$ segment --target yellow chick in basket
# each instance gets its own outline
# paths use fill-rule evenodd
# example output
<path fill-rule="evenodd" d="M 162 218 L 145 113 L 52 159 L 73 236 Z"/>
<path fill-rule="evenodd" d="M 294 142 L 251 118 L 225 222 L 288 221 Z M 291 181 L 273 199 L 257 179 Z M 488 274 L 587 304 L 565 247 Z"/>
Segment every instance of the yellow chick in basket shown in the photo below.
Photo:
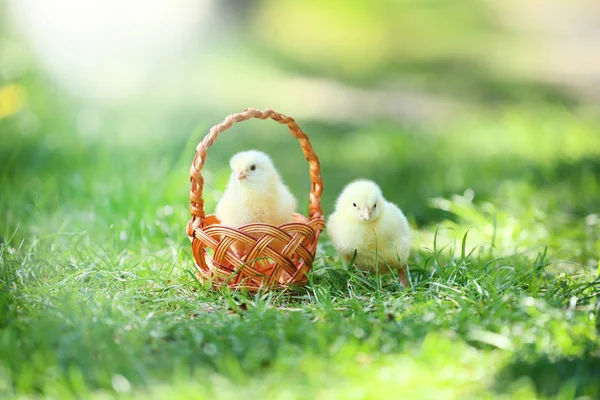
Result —
<path fill-rule="evenodd" d="M 350 261 L 356 252 L 355 265 L 364 271 L 377 266 L 381 274 L 393 269 L 397 270 L 401 282 L 406 286 L 406 280 L 404 270 L 408 259 L 410 248 L 410 229 L 406 218 L 402 211 L 394 204 L 385 200 L 379 186 L 374 182 L 367 180 L 357 180 L 347 185 L 338 197 L 334 213 L 328 218 L 327 229 L 334 246 L 346 262 Z"/>
<path fill-rule="evenodd" d="M 296 211 L 297 201 L 283 182 L 270 157 L 265 153 L 255 150 L 250 150 L 235 154 L 230 161 L 232 173 L 225 191 L 217 205 L 215 213 L 221 224 L 236 227 L 252 223 L 265 223 L 277 226 L 287 223 L 292 222 L 292 214 Z M 245 254 L 245 247 L 241 242 L 233 244 L 233 249 L 239 254 Z M 281 249 L 284 244 L 272 242 L 271 247 Z"/>

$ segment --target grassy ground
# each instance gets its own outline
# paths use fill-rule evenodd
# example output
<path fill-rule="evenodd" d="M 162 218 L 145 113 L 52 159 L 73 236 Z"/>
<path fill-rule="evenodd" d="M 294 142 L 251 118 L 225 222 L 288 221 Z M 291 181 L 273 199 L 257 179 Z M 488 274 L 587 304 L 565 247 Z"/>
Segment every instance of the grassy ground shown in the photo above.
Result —
<path fill-rule="evenodd" d="M 376 178 L 387 197 L 405 209 L 416 232 L 410 268 L 410 288 L 403 290 L 384 279 L 344 268 L 324 235 L 309 287 L 299 293 L 214 293 L 194 281 L 192 258 L 185 228 L 188 216 L 188 170 L 196 143 L 215 120 L 202 121 L 196 134 L 180 127 L 163 139 L 127 146 L 108 140 L 84 139 L 74 131 L 76 117 L 58 105 L 47 111 L 43 103 L 31 105 L 38 122 L 28 123 L 28 111 L 0 120 L 0 309 L 0 397 L 71 397 L 230 398 L 422 398 L 426 399 L 483 398 L 600 398 L 600 380 L 598 253 L 600 249 L 600 147 L 598 119 L 557 108 L 521 108 L 460 119 L 438 131 L 423 132 L 383 123 L 360 127 L 330 126 L 318 121 L 301 121 L 321 159 L 325 184 L 324 209 L 328 213 L 339 190 L 349 180 L 360 176 Z M 212 209 L 227 176 L 226 159 L 237 150 L 254 146 L 271 152 L 294 192 L 306 203 L 307 169 L 296 143 L 273 123 L 256 121 L 223 136 L 210 152 L 207 168 L 207 209 Z"/>

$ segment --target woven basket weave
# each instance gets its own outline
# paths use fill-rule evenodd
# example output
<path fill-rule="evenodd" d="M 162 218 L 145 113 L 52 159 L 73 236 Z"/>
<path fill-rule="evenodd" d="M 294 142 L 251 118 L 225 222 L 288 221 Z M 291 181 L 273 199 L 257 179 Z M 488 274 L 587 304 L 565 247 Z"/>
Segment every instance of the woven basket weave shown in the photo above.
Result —
<path fill-rule="evenodd" d="M 233 288 L 242 288 L 254 291 L 263 288 L 283 287 L 293 284 L 304 284 L 307 280 L 307 274 L 312 265 L 319 237 L 325 226 L 320 202 L 323 188 L 319 161 L 306 134 L 302 131 L 293 118 L 278 113 L 270 109 L 262 111 L 250 108 L 242 112 L 227 116 L 224 121 L 212 127 L 206 137 L 198 144 L 190 172 L 191 177 L 190 206 L 191 218 L 187 225 L 187 233 L 192 242 L 192 249 L 198 271 L 197 276 L 203 282 L 210 281 L 215 288 L 227 285 Z M 308 162 L 311 185 L 308 218 L 298 213 L 293 214 L 292 223 L 276 226 L 263 223 L 255 223 L 237 227 L 221 225 L 215 215 L 205 215 L 204 202 L 202 197 L 204 181 L 201 172 L 207 157 L 207 150 L 220 134 L 237 122 L 245 121 L 252 118 L 265 119 L 270 118 L 279 123 L 287 125 L 290 131 L 299 141 L 303 152 Z M 237 241 L 243 242 L 247 250 L 245 254 L 239 255 L 232 250 L 231 245 Z M 285 247 L 270 245 L 274 240 L 285 243 Z"/>

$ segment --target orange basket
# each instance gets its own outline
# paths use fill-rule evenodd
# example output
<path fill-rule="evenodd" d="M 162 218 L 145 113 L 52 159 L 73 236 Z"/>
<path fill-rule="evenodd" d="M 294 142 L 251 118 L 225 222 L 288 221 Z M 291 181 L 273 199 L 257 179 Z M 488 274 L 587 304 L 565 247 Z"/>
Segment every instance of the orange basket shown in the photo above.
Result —
<path fill-rule="evenodd" d="M 215 288 L 228 285 L 233 288 L 242 288 L 253 291 L 263 288 L 284 287 L 289 285 L 306 283 L 307 275 L 313 263 L 319 237 L 325 225 L 320 201 L 323 187 L 319 161 L 308 138 L 292 117 L 286 116 L 269 109 L 262 111 L 250 108 L 242 112 L 227 116 L 224 121 L 212 127 L 209 132 L 196 148 L 196 153 L 190 171 L 191 179 L 190 204 L 191 218 L 187 225 L 187 233 L 192 242 L 192 248 L 199 280 L 203 282 L 211 281 Z M 299 141 L 303 152 L 308 162 L 311 184 L 308 218 L 298 213 L 293 214 L 292 222 L 278 226 L 262 223 L 256 223 L 235 227 L 222 225 L 215 215 L 205 215 L 203 195 L 204 180 L 201 171 L 206 161 L 208 149 L 220 134 L 237 122 L 245 121 L 252 118 L 265 119 L 270 118 L 279 123 L 287 125 L 290 131 Z M 242 256 L 232 250 L 232 244 L 237 241 L 243 242 L 247 250 Z M 270 244 L 275 240 L 285 243 L 283 248 Z"/>

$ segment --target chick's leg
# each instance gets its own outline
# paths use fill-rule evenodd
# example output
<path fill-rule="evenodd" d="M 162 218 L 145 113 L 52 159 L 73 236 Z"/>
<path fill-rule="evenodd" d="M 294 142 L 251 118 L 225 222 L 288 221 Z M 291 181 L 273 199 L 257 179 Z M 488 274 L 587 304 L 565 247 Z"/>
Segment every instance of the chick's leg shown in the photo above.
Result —
<path fill-rule="evenodd" d="M 402 285 L 402 286 L 406 288 L 408 285 L 405 273 L 405 268 L 404 266 L 398 268 L 398 274 L 399 280 Z"/>

